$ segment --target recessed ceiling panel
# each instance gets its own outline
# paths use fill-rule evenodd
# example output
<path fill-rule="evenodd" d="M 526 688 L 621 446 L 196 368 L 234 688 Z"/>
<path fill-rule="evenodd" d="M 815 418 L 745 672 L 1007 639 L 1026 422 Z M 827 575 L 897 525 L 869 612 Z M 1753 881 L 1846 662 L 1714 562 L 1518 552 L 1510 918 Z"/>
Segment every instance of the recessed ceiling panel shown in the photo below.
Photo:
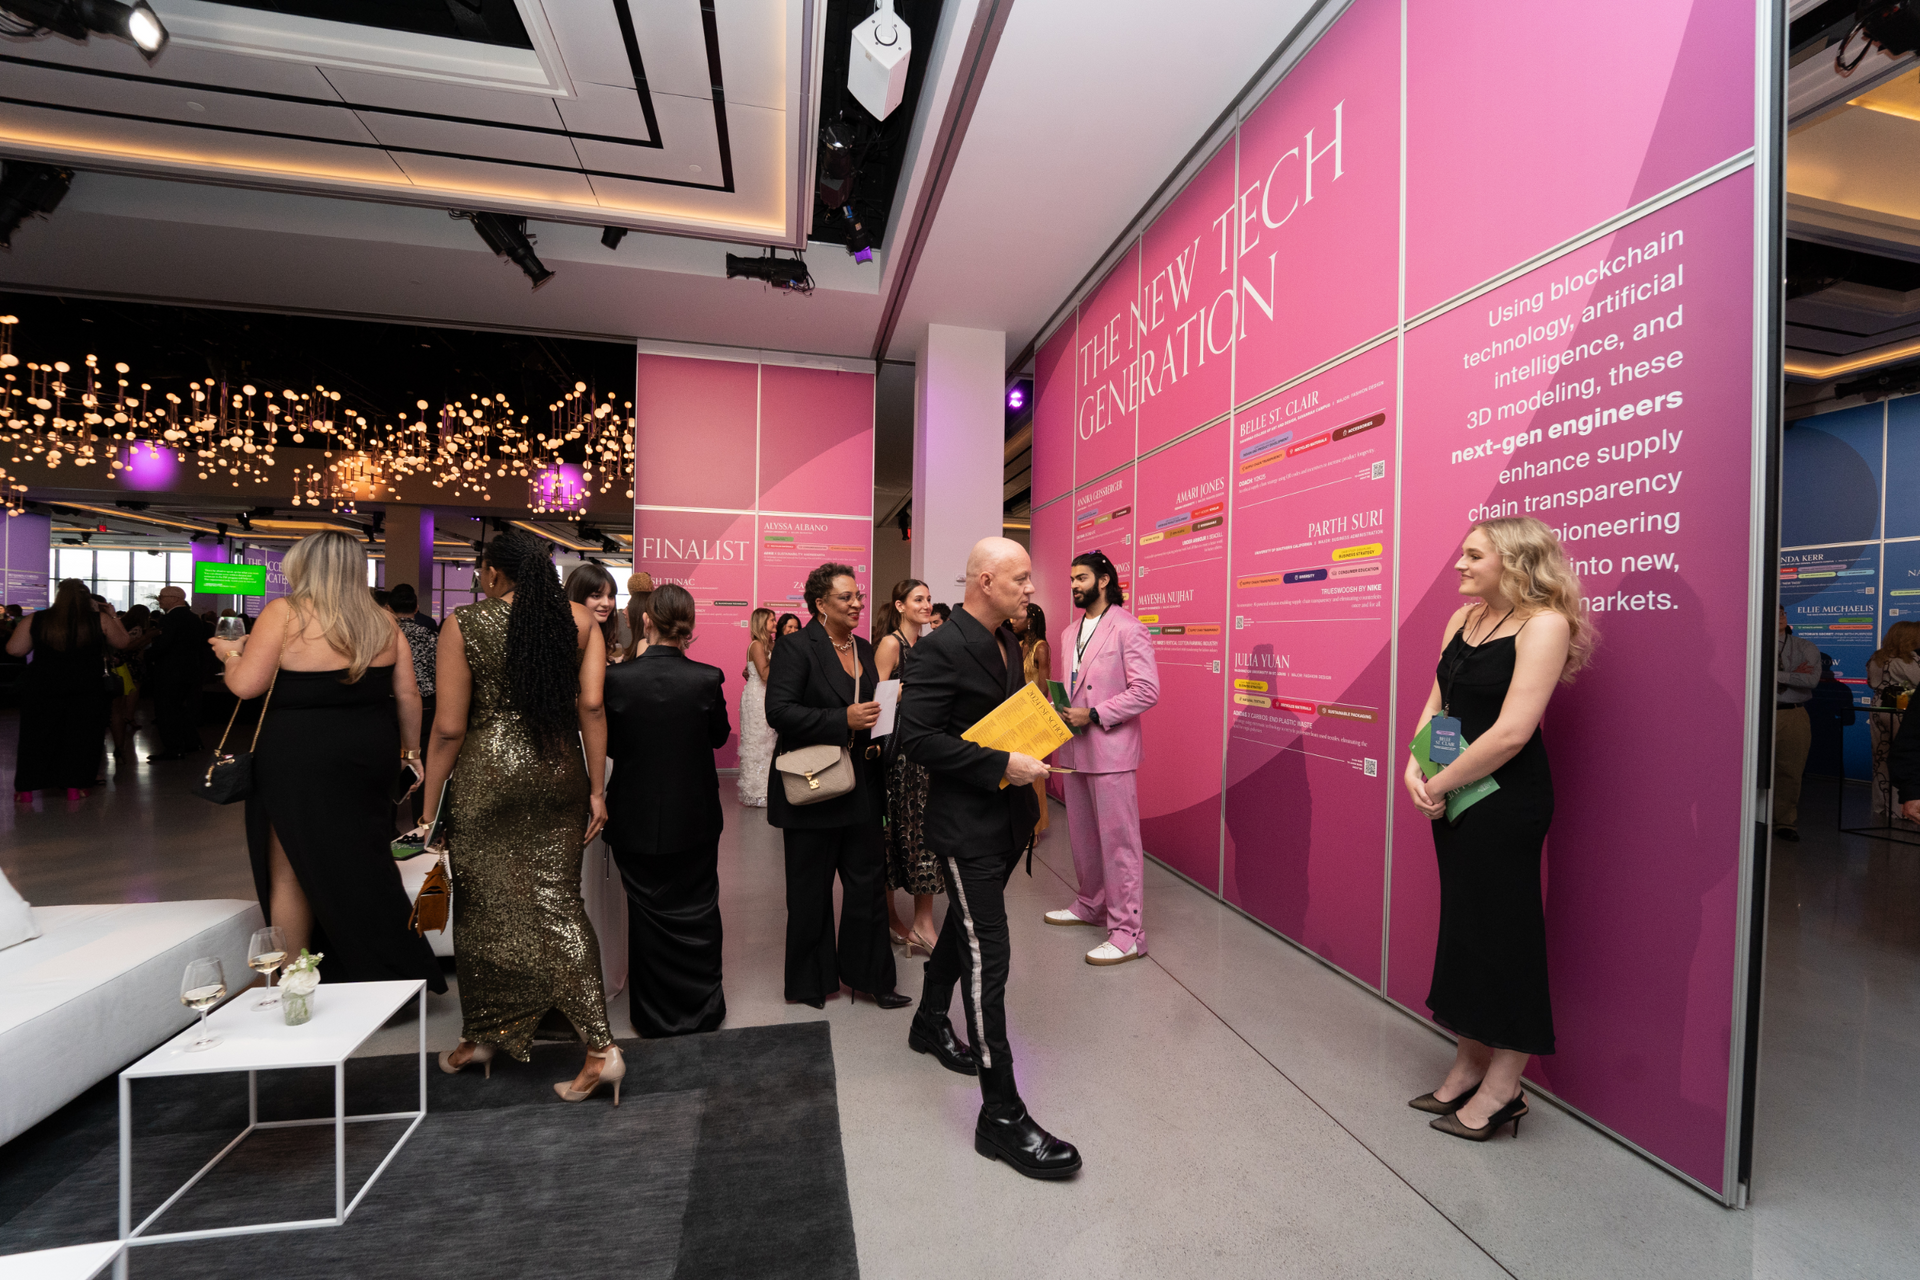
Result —
<path fill-rule="evenodd" d="M 0 63 L 0 96 L 19 105 L 42 105 L 97 122 L 99 128 L 111 132 L 114 120 L 169 121 L 200 132 L 231 134 L 236 142 L 247 136 L 285 136 L 370 143 L 374 138 L 351 112 L 343 109 L 321 81 L 324 98 L 298 98 L 291 95 L 266 96 L 231 93 L 213 85 L 187 86 L 130 77 L 113 81 L 111 95 L 103 95 L 96 80 L 56 67 Z"/>
<path fill-rule="evenodd" d="M 103 117 L 0 102 L 0 137 L 8 140 L 10 150 L 66 158 L 84 156 L 105 168 L 130 172 L 156 166 L 185 168 L 214 180 L 242 181 L 250 185 L 283 184 L 289 186 L 364 185 L 367 190 L 403 194 L 409 184 L 390 155 L 375 144 L 350 148 L 330 139 L 310 140 L 277 135 L 265 137 L 177 127 L 165 121 Z"/>
<path fill-rule="evenodd" d="M 819 64 L 799 46 L 813 39 L 823 0 L 736 0 L 715 6 L 693 0 L 521 0 L 533 49 L 521 50 L 365 25 L 366 60 L 318 57 L 307 66 L 289 60 L 291 45 L 245 54 L 274 23 L 313 22 L 253 7 L 175 0 L 189 29 L 148 65 L 122 43 L 0 39 L 0 100 L 13 99 L 18 129 L 0 127 L 0 147 L 17 156 L 92 168 L 306 190 L 359 191 L 379 198 L 792 246 L 805 242 L 802 157 L 814 124 L 793 111 L 790 67 Z M 474 60 L 476 49 L 538 60 L 549 89 L 535 93 L 508 86 Z M 366 70 L 396 40 L 421 46 L 418 75 L 394 58 Z M 329 7 L 328 29 L 351 30 L 350 5 Z M 477 68 L 464 84 L 457 68 Z"/>
<path fill-rule="evenodd" d="M 417 186 L 438 190 L 472 189 L 490 192 L 496 201 L 522 199 L 570 205 L 590 216 L 599 203 L 587 178 L 578 171 L 556 167 L 540 168 L 434 155 L 395 152 L 392 158 Z"/>
<path fill-rule="evenodd" d="M 450 157 L 473 157 L 577 170 L 579 162 L 571 138 L 557 124 L 544 129 L 515 128 L 415 116 L 368 112 L 359 117 L 378 142 L 394 150 L 403 162 L 418 154 L 438 154 Z"/>
<path fill-rule="evenodd" d="M 585 167 L 596 175 L 641 176 L 672 180 L 718 191 L 724 190 L 727 165 L 723 160 L 716 123 L 715 104 L 710 100 L 690 99 L 673 95 L 655 95 L 654 104 L 663 144 L 660 148 L 644 148 L 617 144 L 577 135 L 573 145 Z M 729 138 L 739 113 L 729 112 Z"/>

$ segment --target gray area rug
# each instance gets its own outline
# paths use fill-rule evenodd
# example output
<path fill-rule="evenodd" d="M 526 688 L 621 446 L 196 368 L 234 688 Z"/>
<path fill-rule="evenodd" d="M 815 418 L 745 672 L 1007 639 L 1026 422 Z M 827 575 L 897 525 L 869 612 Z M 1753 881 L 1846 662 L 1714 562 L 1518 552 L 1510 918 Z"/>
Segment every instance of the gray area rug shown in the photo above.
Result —
<path fill-rule="evenodd" d="M 584 1104 L 562 1105 L 550 1088 L 578 1065 L 577 1046 L 537 1046 L 528 1067 L 496 1058 L 491 1082 L 472 1071 L 448 1078 L 429 1066 L 429 1116 L 343 1227 L 139 1247 L 131 1254 L 134 1277 L 274 1277 L 285 1280 L 370 1276 L 672 1277 L 855 1277 L 858 1273 L 841 1146 L 828 1024 L 808 1023 L 623 1044 L 630 1067 L 617 1110 L 605 1090 Z M 117 1105 L 110 1080 L 0 1151 L 0 1253 L 114 1238 L 118 1195 Z M 163 1217 L 153 1230 L 178 1230 L 331 1215 L 333 1202 L 332 1126 L 257 1131 Z M 135 1222 L 156 1206 L 245 1125 L 245 1079 L 238 1076 L 147 1081 L 135 1086 Z M 417 1058 L 398 1055 L 354 1060 L 348 1067 L 349 1113 L 409 1109 L 417 1097 Z M 331 1071 L 300 1071 L 261 1076 L 261 1119 L 331 1115 Z M 347 1186 L 350 1199 L 405 1128 L 404 1121 L 348 1125 Z"/>

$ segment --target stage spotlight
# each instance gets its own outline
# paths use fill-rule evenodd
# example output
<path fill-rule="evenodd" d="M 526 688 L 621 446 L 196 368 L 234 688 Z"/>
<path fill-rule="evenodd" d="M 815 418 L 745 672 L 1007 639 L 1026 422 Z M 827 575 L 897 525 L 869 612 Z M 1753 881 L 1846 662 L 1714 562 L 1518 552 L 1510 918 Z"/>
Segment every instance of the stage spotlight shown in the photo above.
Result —
<path fill-rule="evenodd" d="M 1897 57 L 1920 50 L 1920 15 L 1913 0 L 1888 0 L 1879 4 L 1870 0 L 1860 5 L 1854 26 L 1841 41 L 1836 51 L 1835 66 L 1838 75 L 1849 76 L 1873 47 L 1878 47 L 1891 57 Z M 1848 51 L 1856 36 L 1861 37 L 1858 50 L 1849 60 Z"/>
<path fill-rule="evenodd" d="M 602 245 L 610 250 L 616 250 L 628 232 L 627 228 L 613 227 L 605 227 L 600 238 Z"/>
<path fill-rule="evenodd" d="M 844 224 L 846 246 L 849 254 L 859 263 L 870 263 L 873 259 L 872 240 L 852 205 L 848 203 L 837 211 Z"/>
<path fill-rule="evenodd" d="M 726 255 L 726 278 L 747 278 L 761 280 L 781 290 L 809 294 L 813 291 L 814 283 L 804 260 L 797 256 L 793 258 L 777 258 L 770 250 L 768 255 L 760 258 L 745 258 L 730 254 Z"/>
<path fill-rule="evenodd" d="M 1010 412 L 1017 413 L 1025 407 L 1026 401 L 1026 394 L 1022 385 L 1016 384 L 1007 391 L 1007 408 Z"/>
<path fill-rule="evenodd" d="M 450 210 L 450 216 L 471 221 L 476 231 L 497 256 L 509 259 L 529 277 L 536 291 L 556 274 L 545 267 L 532 248 L 536 238 L 526 230 L 526 219 L 509 217 L 493 213 Z"/>
<path fill-rule="evenodd" d="M 11 250 L 11 235 L 28 215 L 48 216 L 57 207 L 69 189 L 72 172 L 61 167 L 22 161 L 0 162 L 0 248 Z"/>
<path fill-rule="evenodd" d="M 150 63 L 165 46 L 169 38 L 167 30 L 146 0 L 137 0 L 130 4 L 117 0 L 0 0 L 0 10 L 26 26 L 24 30 L 0 28 L 0 34 L 33 36 L 49 31 L 84 42 L 92 33 L 128 40 Z"/>

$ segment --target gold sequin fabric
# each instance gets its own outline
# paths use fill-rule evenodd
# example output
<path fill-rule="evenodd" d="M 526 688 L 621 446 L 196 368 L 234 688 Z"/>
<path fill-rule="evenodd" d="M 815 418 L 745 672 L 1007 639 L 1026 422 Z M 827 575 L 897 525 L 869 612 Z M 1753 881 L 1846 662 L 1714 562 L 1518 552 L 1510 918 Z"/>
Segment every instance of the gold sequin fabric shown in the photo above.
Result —
<path fill-rule="evenodd" d="M 467 732 L 451 778 L 449 844 L 454 885 L 454 941 L 466 1040 L 501 1045 L 522 1062 L 542 1017 L 553 1008 L 564 1014 L 592 1048 L 611 1043 L 600 965 L 600 949 L 580 892 L 583 839 L 589 817 L 589 785 L 578 741 L 570 737 L 564 747 L 541 748 L 513 708 L 506 681 L 506 638 L 510 604 L 490 599 L 455 610 L 473 680 Z"/>

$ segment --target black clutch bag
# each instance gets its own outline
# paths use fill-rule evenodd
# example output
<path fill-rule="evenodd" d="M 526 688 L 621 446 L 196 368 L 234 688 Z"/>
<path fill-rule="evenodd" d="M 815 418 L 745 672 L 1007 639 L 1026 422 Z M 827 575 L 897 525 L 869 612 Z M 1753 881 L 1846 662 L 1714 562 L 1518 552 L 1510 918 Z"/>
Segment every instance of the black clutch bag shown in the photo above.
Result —
<path fill-rule="evenodd" d="M 252 758 L 277 679 L 277 669 L 265 697 L 249 749 L 227 752 L 227 743 L 241 703 L 238 699 L 203 781 L 196 788 L 196 794 L 213 803 L 225 805 L 246 799 L 252 787 L 251 768 Z"/>

